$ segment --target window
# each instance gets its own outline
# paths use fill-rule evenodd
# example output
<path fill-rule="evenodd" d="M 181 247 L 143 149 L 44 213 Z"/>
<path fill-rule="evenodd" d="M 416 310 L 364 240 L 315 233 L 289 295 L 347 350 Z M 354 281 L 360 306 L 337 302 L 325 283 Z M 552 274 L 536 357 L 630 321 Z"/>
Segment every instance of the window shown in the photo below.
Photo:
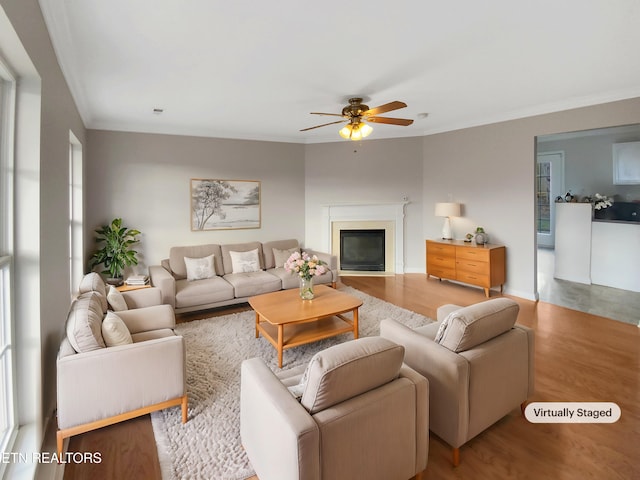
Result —
<path fill-rule="evenodd" d="M 76 292 L 83 274 L 83 180 L 83 168 L 82 145 L 73 133 L 69 131 L 69 264 L 71 295 Z"/>
<path fill-rule="evenodd" d="M 550 233 L 551 215 L 551 164 L 547 161 L 538 161 L 537 166 L 536 184 L 537 192 L 537 209 L 538 213 L 537 218 L 537 233 Z"/>
<path fill-rule="evenodd" d="M 14 369 L 15 355 L 13 328 L 12 279 L 13 269 L 12 246 L 13 220 L 13 146 L 15 91 L 15 79 L 0 57 L 0 218 L 0 348 L 0 455 L 11 449 L 17 432 L 16 409 L 16 393 Z"/>

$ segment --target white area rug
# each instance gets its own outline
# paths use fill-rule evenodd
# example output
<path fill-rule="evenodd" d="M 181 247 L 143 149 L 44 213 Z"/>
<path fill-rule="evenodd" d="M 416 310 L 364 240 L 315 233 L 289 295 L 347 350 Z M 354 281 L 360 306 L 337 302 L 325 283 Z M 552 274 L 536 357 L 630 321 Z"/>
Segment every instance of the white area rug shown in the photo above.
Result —
<path fill-rule="evenodd" d="M 176 325 L 176 333 L 185 337 L 187 356 L 187 387 L 189 399 L 188 423 L 182 425 L 179 407 L 152 413 L 151 418 L 164 480 L 192 479 L 223 480 L 242 480 L 255 474 L 240 443 L 240 365 L 244 359 L 261 356 L 273 371 L 278 371 L 276 350 L 263 338 L 255 339 L 255 312 L 249 311 Z M 340 290 L 362 299 L 363 304 L 359 311 L 359 332 L 361 337 L 379 335 L 379 322 L 385 318 L 392 318 L 411 327 L 432 323 L 430 319 L 370 296 L 350 287 L 343 286 Z M 352 334 L 345 334 L 315 343 L 285 350 L 283 358 L 283 370 L 307 363 L 315 353 L 331 345 L 353 339 Z"/>

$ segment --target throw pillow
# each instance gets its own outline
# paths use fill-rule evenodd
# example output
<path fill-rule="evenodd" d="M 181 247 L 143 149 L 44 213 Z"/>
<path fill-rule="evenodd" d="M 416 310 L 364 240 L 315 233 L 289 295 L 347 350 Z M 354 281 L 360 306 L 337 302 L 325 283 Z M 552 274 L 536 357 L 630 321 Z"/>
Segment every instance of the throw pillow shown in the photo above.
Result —
<path fill-rule="evenodd" d="M 301 400 L 302 406 L 313 415 L 320 411 L 385 384 L 395 379 L 398 375 L 404 359 L 405 348 L 381 337 L 365 337 L 329 347 L 316 354 L 310 362 L 306 383 Z"/>
<path fill-rule="evenodd" d="M 315 358 L 315 354 L 311 362 L 307 366 L 298 384 L 292 385 L 288 387 L 289 392 L 293 395 L 296 400 L 301 401 L 302 396 L 306 387 L 308 380 L 310 366 Z"/>
<path fill-rule="evenodd" d="M 244 273 L 260 271 L 260 264 L 258 254 L 258 249 L 242 252 L 230 251 L 229 253 L 231 257 L 233 274 Z"/>
<path fill-rule="evenodd" d="M 434 339 L 434 342 L 439 343 L 441 343 L 445 333 L 451 322 L 451 318 L 455 315 L 455 312 L 452 312 L 443 320 L 438 329 L 436 335 Z"/>
<path fill-rule="evenodd" d="M 109 305 L 113 311 L 124 311 L 129 309 L 127 305 L 124 297 L 120 291 L 115 287 L 113 285 L 109 285 L 109 290 L 107 296 L 107 298 Z"/>
<path fill-rule="evenodd" d="M 519 310 L 519 306 L 515 301 L 505 298 L 496 298 L 459 309 L 449 314 L 443 322 L 446 326 L 441 325 L 443 331 L 439 338 L 436 334 L 437 343 L 448 349 L 457 353 L 473 348 L 511 329 L 515 323 Z"/>
<path fill-rule="evenodd" d="M 300 252 L 300 250 L 297 246 L 293 248 L 283 250 L 275 248 L 272 249 L 273 251 L 275 263 L 275 268 L 283 268 L 286 262 L 293 253 Z"/>
<path fill-rule="evenodd" d="M 101 325 L 103 318 L 103 313 L 101 299 L 103 296 L 96 292 L 89 292 L 81 295 L 72 303 L 67 319 L 66 328 L 67 338 L 76 352 L 83 353 L 105 347 L 105 343 L 101 333 Z"/>
<path fill-rule="evenodd" d="M 213 254 L 200 258 L 196 258 L 184 257 L 187 273 L 187 280 L 191 281 L 210 278 L 214 277 L 216 274 L 214 262 L 214 255 Z"/>
<path fill-rule="evenodd" d="M 84 276 L 80 283 L 79 290 L 79 294 L 83 294 L 91 292 L 95 292 L 99 294 L 103 313 L 106 313 L 108 308 L 107 291 L 106 285 L 100 275 L 94 271 Z"/>
<path fill-rule="evenodd" d="M 131 335 L 126 325 L 122 319 L 113 312 L 109 311 L 102 323 L 101 329 L 103 338 L 107 347 L 125 345 L 133 343 Z"/>

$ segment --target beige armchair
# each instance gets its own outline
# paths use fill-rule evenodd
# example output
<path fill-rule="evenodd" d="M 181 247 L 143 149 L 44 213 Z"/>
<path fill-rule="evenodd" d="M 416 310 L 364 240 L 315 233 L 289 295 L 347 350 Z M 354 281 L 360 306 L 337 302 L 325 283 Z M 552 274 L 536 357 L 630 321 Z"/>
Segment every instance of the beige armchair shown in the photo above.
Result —
<path fill-rule="evenodd" d="M 107 311 L 107 298 L 105 286 L 96 274 L 91 274 L 83 279 L 78 297 L 72 302 L 67 319 L 65 335 L 61 343 L 57 360 L 57 454 L 62 454 L 64 440 L 69 437 L 172 406 L 181 406 L 183 423 L 187 421 L 187 403 L 185 365 L 185 345 L 182 337 L 174 334 L 175 318 L 171 305 L 153 305 L 162 300 L 158 289 L 147 289 L 125 293 L 124 298 L 128 309 L 115 312 Z"/>
<path fill-rule="evenodd" d="M 362 478 L 369 480 L 404 480 L 414 477 L 419 478 L 427 463 L 428 449 L 428 381 L 403 363 L 404 348 L 380 337 L 366 337 L 331 347 L 315 355 L 304 373 L 301 369 L 274 374 L 260 358 L 243 361 L 241 379 L 241 437 L 244 448 L 260 480 L 335 480 Z"/>
<path fill-rule="evenodd" d="M 464 308 L 454 305 L 446 305 L 438 308 L 438 322 L 413 330 L 392 320 L 382 320 L 380 328 L 381 335 L 405 347 L 405 363 L 430 380 L 430 430 L 453 447 L 453 463 L 458 466 L 460 447 L 517 407 L 522 407 L 534 391 L 534 336 L 532 330 L 524 326 L 515 324 L 519 309 L 518 303 L 506 298 L 497 298 Z"/>

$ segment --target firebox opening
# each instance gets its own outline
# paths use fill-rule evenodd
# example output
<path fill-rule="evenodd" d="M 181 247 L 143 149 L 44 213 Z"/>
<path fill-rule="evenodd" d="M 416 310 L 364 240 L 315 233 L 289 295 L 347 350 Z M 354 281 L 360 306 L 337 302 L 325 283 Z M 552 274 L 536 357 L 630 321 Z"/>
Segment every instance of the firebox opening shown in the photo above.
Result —
<path fill-rule="evenodd" d="M 340 270 L 363 271 L 385 271 L 385 229 L 368 229 L 366 230 L 340 230 Z"/>

